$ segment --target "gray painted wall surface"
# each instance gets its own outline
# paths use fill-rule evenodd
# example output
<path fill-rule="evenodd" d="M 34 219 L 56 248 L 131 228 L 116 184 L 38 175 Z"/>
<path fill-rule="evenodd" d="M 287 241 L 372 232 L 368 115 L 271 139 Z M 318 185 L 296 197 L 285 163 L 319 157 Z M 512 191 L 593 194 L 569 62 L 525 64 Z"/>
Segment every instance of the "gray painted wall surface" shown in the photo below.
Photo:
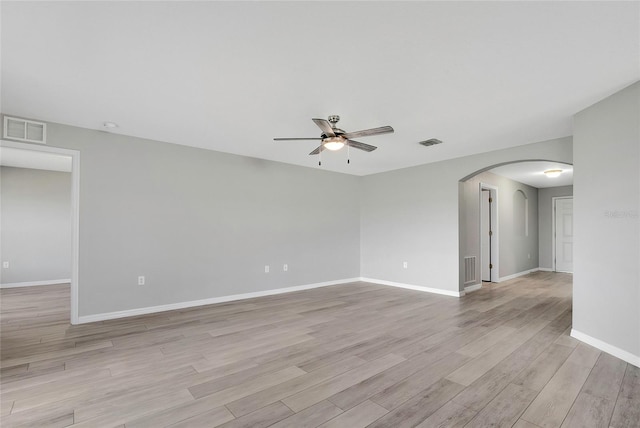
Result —
<path fill-rule="evenodd" d="M 463 245 L 463 252 L 462 257 L 471 256 L 476 256 L 476 283 L 481 283 L 480 268 L 480 214 L 479 189 L 480 183 L 490 184 L 498 188 L 498 231 L 499 277 L 504 277 L 539 267 L 538 266 L 538 189 L 522 183 L 488 172 L 484 172 L 464 182 L 462 187 L 464 202 L 460 212 L 461 220 L 466 226 L 466 239 Z M 522 194 L 526 195 L 528 203 L 528 234 L 524 234 L 524 211 L 520 212 L 513 204 L 519 203 Z"/>
<path fill-rule="evenodd" d="M 562 187 L 542 188 L 538 190 L 538 208 L 539 230 L 539 267 L 545 269 L 553 269 L 553 239 L 552 230 L 553 208 L 552 197 L 573 196 L 573 186 L 560 186 Z"/>
<path fill-rule="evenodd" d="M 459 179 L 489 165 L 516 160 L 548 159 L 572 163 L 572 141 L 569 137 L 364 177 L 353 176 L 51 123 L 48 127 L 48 145 L 81 151 L 80 204 L 79 316 L 83 316 L 362 276 L 458 292 L 460 283 L 458 217 Z M 147 286 L 137 286 L 137 276 L 146 275 Z M 271 274 L 264 274 L 264 264 L 271 265 Z M 409 269 L 401 269 L 404 260 L 409 261 Z M 283 263 L 289 264 L 289 272 L 282 272 Z"/>
<path fill-rule="evenodd" d="M 360 243 L 358 177 L 125 136 L 52 123 L 48 125 L 48 145 L 80 150 L 79 312 L 81 316 L 302 285 L 359 276 Z M 146 276 L 146 286 L 137 286 L 138 275 Z M 272 271 L 266 275 L 263 267 L 268 264 Z M 285 262 L 289 269 L 283 272 Z"/>
<path fill-rule="evenodd" d="M 640 83 L 636 83 L 576 114 L 574 120 L 575 162 L 574 185 L 574 224 L 575 228 L 574 249 L 574 298 L 573 329 L 626 351 L 640 358 L 640 228 L 639 224 L 640 196 Z"/>
<path fill-rule="evenodd" d="M 7 284 L 65 279 L 69 279 L 71 275 L 71 173 L 9 167 L 2 166 L 0 170 L 1 196 L 0 212 L 1 224 L 1 247 L 2 261 L 9 261 L 9 269 L 0 269 L 2 284 Z"/>
<path fill-rule="evenodd" d="M 572 137 L 527 145 L 363 177 L 361 212 L 361 274 L 365 277 L 440 289 L 458 293 L 463 287 L 461 263 L 466 240 L 467 226 L 459 220 L 459 210 L 464 204 L 461 179 L 488 166 L 511 161 L 544 159 L 572 163 Z M 408 261 L 408 269 L 403 269 L 402 261 Z"/>

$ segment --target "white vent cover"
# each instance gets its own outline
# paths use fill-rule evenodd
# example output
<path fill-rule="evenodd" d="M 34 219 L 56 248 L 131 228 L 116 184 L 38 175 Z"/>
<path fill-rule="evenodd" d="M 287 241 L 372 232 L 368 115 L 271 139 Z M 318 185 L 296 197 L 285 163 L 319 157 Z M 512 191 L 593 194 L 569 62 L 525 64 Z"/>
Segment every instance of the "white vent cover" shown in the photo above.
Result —
<path fill-rule="evenodd" d="M 476 280 L 476 256 L 470 256 L 468 257 L 464 257 L 464 268 L 465 284 L 477 281 Z"/>
<path fill-rule="evenodd" d="M 4 116 L 4 127 L 3 138 L 34 143 L 46 144 L 46 124 L 29 120 Z"/>

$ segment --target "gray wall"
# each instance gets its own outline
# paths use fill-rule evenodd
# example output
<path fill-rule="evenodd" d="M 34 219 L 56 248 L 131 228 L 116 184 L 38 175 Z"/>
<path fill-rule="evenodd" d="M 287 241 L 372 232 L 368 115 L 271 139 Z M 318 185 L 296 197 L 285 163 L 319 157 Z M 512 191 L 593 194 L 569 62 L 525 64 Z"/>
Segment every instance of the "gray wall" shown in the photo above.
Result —
<path fill-rule="evenodd" d="M 569 137 L 364 177 L 352 176 L 52 123 L 48 127 L 48 145 L 81 151 L 80 208 L 79 315 L 83 316 L 362 276 L 459 292 L 460 286 L 460 236 L 458 228 L 459 179 L 502 161 L 546 159 L 572 163 L 572 141 Z M 147 285 L 137 286 L 137 276 L 146 275 Z M 264 264 L 271 265 L 271 274 L 264 274 Z M 283 263 L 289 264 L 289 272 L 282 272 Z M 409 261 L 408 269 L 402 269 L 402 261 Z"/>
<path fill-rule="evenodd" d="M 498 188 L 497 202 L 498 206 L 498 231 L 499 277 L 504 277 L 526 271 L 538 267 L 538 189 L 522 183 L 488 172 L 483 172 L 464 182 L 462 188 L 464 203 L 460 209 L 461 220 L 466 226 L 466 237 L 461 256 L 476 256 L 476 273 L 477 283 L 481 283 L 480 268 L 480 218 L 479 187 L 480 183 L 490 184 Z M 519 203 L 523 193 L 526 197 L 528 202 L 528 234 L 524 234 L 524 211 L 521 212 L 513 205 Z"/>
<path fill-rule="evenodd" d="M 80 150 L 79 315 L 83 316 L 342 279 L 359 277 L 360 240 L 358 188 L 360 181 L 358 177 L 91 130 L 52 123 L 48 125 L 48 145 Z M 146 286 L 137 286 L 138 275 L 146 276 Z M 272 272 L 265 274 L 264 268 L 269 263 Z M 283 272 L 283 263 L 288 263 L 288 272 Z"/>
<path fill-rule="evenodd" d="M 449 160 L 363 177 L 361 213 L 361 272 L 363 277 L 441 289 L 450 292 L 459 292 L 463 287 L 461 267 L 468 226 L 459 221 L 459 209 L 464 203 L 460 180 L 473 173 L 501 163 L 519 160 L 537 160 L 544 159 L 572 163 L 572 137 L 559 139 Z M 408 269 L 403 269 L 402 261 L 408 261 Z"/>
<path fill-rule="evenodd" d="M 573 329 L 626 351 L 640 359 L 640 231 L 639 220 L 640 198 L 640 83 L 636 83 L 576 114 L 574 120 L 575 157 L 574 188 L 575 199 L 574 204 L 574 298 Z"/>
<path fill-rule="evenodd" d="M 69 279 L 71 275 L 71 173 L 9 167 L 0 167 L 1 199 L 0 210 L 1 246 L 0 250 L 2 261 L 9 261 L 9 268 L 0 270 L 1 276 L 0 283 L 5 284 Z"/>
<path fill-rule="evenodd" d="M 538 190 L 538 208 L 539 230 L 539 267 L 543 269 L 553 269 L 553 235 L 552 237 L 553 208 L 552 197 L 573 196 L 573 186 L 560 186 L 562 187 L 542 188 Z"/>

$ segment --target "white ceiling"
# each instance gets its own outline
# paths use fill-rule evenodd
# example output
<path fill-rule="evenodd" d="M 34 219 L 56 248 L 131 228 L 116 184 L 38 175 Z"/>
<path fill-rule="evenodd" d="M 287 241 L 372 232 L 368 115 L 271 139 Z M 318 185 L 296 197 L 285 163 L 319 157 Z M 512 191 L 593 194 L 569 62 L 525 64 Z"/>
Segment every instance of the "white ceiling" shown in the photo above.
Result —
<path fill-rule="evenodd" d="M 314 167 L 318 159 L 307 155 L 316 145 L 311 141 L 273 142 L 272 137 L 317 137 L 320 133 L 310 118 L 340 114 L 340 128 L 350 131 L 385 125 L 394 126 L 395 134 L 360 139 L 380 148 L 372 153 L 351 150 L 351 165 L 346 164 L 346 151 L 323 154 L 323 169 L 362 175 L 571 135 L 573 114 L 639 79 L 639 2 L 102 2 L 5 2 L 0 3 L 2 31 L 2 111 L 8 114 L 99 129 L 106 120 L 120 124 L 113 132 Z M 445 143 L 427 148 L 416 143 L 434 136 Z"/>
<path fill-rule="evenodd" d="M 533 162 L 524 162 L 505 165 L 491 169 L 490 172 L 538 188 L 543 188 L 572 185 L 573 183 L 573 166 L 565 164 L 545 161 L 537 161 Z M 551 178 L 546 176 L 543 171 L 561 169 L 562 173 L 559 177 Z"/>
<path fill-rule="evenodd" d="M 72 160 L 71 156 L 62 155 L 31 150 L 26 150 L 9 147 L 0 147 L 0 166 L 4 166 L 35 169 L 68 172 L 72 172 Z"/>

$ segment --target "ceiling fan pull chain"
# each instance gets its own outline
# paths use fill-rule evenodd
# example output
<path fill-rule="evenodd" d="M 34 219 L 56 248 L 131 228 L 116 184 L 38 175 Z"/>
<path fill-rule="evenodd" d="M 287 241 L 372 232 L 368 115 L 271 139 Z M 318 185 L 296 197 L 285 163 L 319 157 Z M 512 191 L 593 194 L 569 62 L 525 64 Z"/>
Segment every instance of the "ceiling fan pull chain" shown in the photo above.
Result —
<path fill-rule="evenodd" d="M 347 144 L 347 164 L 350 164 L 350 144 Z"/>
<path fill-rule="evenodd" d="M 319 161 L 318 165 L 321 166 L 321 160 L 322 146 L 321 149 L 318 154 L 319 156 Z"/>

